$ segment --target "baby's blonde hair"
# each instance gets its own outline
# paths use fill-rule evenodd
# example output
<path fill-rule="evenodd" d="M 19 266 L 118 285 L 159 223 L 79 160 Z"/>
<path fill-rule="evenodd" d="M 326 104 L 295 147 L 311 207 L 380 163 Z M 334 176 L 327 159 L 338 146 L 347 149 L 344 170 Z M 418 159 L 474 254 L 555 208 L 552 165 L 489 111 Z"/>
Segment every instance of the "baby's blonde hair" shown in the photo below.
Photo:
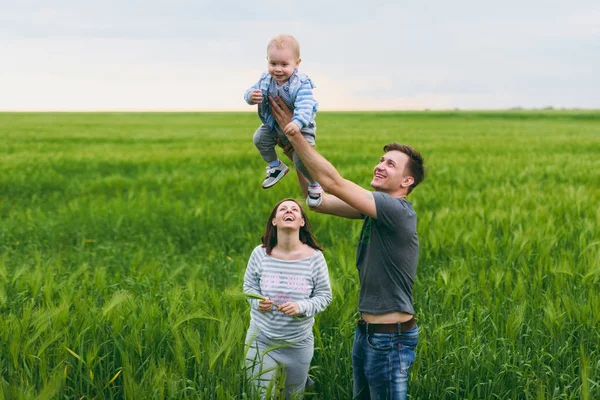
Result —
<path fill-rule="evenodd" d="M 293 36 L 286 34 L 279 34 L 271 39 L 267 47 L 267 52 L 273 46 L 278 49 L 282 49 L 289 46 L 292 50 L 296 58 L 299 59 L 300 57 L 300 47 L 298 42 Z"/>

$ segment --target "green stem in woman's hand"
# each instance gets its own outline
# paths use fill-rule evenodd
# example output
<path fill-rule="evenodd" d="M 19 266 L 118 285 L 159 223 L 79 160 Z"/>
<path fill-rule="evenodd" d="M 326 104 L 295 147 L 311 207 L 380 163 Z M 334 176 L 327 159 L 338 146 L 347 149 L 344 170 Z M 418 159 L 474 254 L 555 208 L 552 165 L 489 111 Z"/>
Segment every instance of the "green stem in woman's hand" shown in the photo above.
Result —
<path fill-rule="evenodd" d="M 245 296 L 249 298 L 261 300 L 267 300 L 267 298 L 261 295 L 256 294 L 252 293 L 244 293 Z M 302 319 L 296 316 L 292 316 L 297 320 L 301 320 Z M 274 303 L 273 305 L 276 307 L 280 307 L 278 305 Z"/>
<path fill-rule="evenodd" d="M 261 295 L 256 294 L 252 293 L 244 293 L 245 296 L 249 298 L 261 300 L 267 300 L 267 298 Z M 279 307 L 277 304 L 273 303 L 273 304 L 275 307 Z"/>
<path fill-rule="evenodd" d="M 257 294 L 251 293 L 244 293 L 245 296 L 249 298 L 261 300 L 266 300 L 266 297 Z"/>

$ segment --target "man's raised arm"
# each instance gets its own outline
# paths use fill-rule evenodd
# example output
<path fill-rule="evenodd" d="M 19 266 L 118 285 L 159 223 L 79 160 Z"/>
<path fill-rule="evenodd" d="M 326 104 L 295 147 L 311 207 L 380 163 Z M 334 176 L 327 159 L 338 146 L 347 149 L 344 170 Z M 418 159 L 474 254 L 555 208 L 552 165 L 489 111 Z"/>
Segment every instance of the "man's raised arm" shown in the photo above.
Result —
<path fill-rule="evenodd" d="M 377 218 L 374 198 L 371 192 L 350 181 L 343 178 L 332 164 L 316 151 L 305 139 L 300 133 L 291 130 L 284 132 L 297 153 L 313 178 L 329 193 L 338 199 L 333 199 L 329 196 L 324 197 L 323 202 L 317 211 L 352 218 L 360 218 L 362 214 Z M 280 127 L 285 127 L 290 119 L 290 111 L 285 107 L 280 106 L 274 98 L 270 97 L 271 108 L 274 117 Z M 352 213 L 351 208 L 357 211 Z"/>

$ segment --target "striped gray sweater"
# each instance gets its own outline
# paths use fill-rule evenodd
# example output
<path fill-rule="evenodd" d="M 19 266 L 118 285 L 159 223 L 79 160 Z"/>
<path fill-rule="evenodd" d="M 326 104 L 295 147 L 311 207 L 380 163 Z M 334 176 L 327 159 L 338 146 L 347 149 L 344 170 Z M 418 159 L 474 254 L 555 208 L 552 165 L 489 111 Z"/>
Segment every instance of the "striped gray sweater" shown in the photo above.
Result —
<path fill-rule="evenodd" d="M 249 299 L 251 306 L 251 325 L 268 338 L 293 343 L 299 342 L 307 338 L 311 335 L 314 322 L 314 315 L 324 310 L 331 303 L 332 295 L 326 261 L 321 251 L 316 250 L 312 256 L 298 260 L 280 260 L 268 255 L 265 248 L 260 245 L 255 248 L 250 256 L 244 278 L 244 284 L 243 289 L 245 293 L 257 294 L 269 298 L 279 305 L 289 301 L 296 302 L 299 307 L 300 314 L 295 318 L 278 311 L 275 306 L 271 312 L 261 312 L 258 307 L 258 299 Z"/>

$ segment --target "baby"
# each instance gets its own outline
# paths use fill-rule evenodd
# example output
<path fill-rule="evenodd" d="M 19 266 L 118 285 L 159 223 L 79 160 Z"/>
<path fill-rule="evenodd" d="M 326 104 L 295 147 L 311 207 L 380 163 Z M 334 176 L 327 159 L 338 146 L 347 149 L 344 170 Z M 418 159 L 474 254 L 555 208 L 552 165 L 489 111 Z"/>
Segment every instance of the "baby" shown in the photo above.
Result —
<path fill-rule="evenodd" d="M 317 111 L 318 102 L 314 99 L 312 90 L 315 86 L 306 74 L 299 72 L 297 68 L 301 63 L 299 44 L 292 35 L 278 35 L 269 42 L 267 49 L 268 71 L 262 74 L 258 82 L 245 92 L 245 101 L 251 105 L 258 104 L 258 114 L 263 124 L 256 130 L 253 139 L 254 143 L 262 157 L 268 164 L 266 168 L 266 177 L 261 186 L 266 189 L 274 185 L 289 172 L 289 168 L 282 162 L 278 158 L 275 147 L 279 143 L 283 146 L 290 144 L 283 130 L 293 129 L 302 134 L 311 145 L 315 146 L 316 127 L 314 119 Z M 323 190 L 318 183 L 314 181 L 298 156 L 295 152 L 293 156 L 294 165 L 309 180 L 307 203 L 309 207 L 318 207 L 321 203 Z M 292 120 L 286 127 L 279 127 L 272 114 L 268 97 L 279 98 L 294 114 Z"/>

